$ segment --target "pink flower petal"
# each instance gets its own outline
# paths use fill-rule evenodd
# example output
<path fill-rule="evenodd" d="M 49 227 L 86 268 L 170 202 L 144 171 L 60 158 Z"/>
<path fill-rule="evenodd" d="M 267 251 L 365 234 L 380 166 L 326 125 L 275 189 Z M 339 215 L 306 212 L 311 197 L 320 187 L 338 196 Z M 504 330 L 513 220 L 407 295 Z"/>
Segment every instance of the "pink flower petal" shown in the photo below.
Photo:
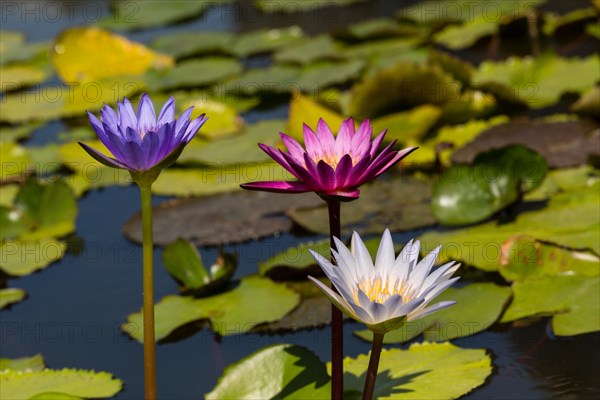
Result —
<path fill-rule="evenodd" d="M 245 189 L 254 190 L 259 190 L 282 193 L 299 193 L 313 191 L 309 186 L 302 182 L 290 181 L 263 181 L 261 182 L 254 182 L 242 184 L 240 186 Z"/>

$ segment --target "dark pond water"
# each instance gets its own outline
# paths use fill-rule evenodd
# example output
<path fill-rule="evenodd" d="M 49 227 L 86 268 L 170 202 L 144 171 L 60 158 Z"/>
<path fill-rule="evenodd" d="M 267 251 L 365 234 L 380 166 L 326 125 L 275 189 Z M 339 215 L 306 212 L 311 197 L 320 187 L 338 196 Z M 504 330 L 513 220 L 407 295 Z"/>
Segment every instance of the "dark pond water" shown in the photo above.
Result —
<path fill-rule="evenodd" d="M 0 357 L 19 357 L 42 353 L 49 367 L 58 368 L 69 367 L 110 371 L 126 383 L 118 399 L 143 399 L 142 346 L 122 333 L 119 327 L 129 313 L 139 309 L 141 302 L 141 247 L 126 240 L 122 233 L 122 226 L 139 208 L 137 188 L 128 187 L 93 191 L 80 200 L 76 239 L 72 239 L 69 254 L 46 270 L 18 280 L 9 280 L 8 286 L 24 288 L 29 294 L 28 300 L 0 313 Z M 596 373 L 600 370 L 600 334 L 590 334 L 568 339 L 550 337 L 546 320 L 524 328 L 499 327 L 487 332 L 455 341 L 460 347 L 489 349 L 494 358 L 494 373 L 485 385 L 464 398 L 471 399 L 579 399 L 594 398 L 600 391 L 600 382 Z M 214 387 L 225 366 L 267 345 L 277 343 L 296 343 L 312 349 L 325 361 L 329 358 L 329 328 L 284 335 L 265 336 L 256 334 L 230 336 L 218 340 L 206 329 L 188 329 L 176 340 L 158 345 L 157 351 L 159 397 L 166 399 L 197 399 Z M 389 14 L 398 7 L 398 2 L 390 0 L 337 9 L 325 25 L 311 13 L 300 16 L 252 18 L 234 13 L 245 9 L 242 4 L 220 7 L 200 19 L 174 27 L 130 34 L 133 39 L 145 42 L 165 32 L 193 29 L 238 31 L 295 24 L 310 32 L 327 31 L 350 22 Z M 20 14 L 2 17 L 2 28 L 26 31 L 30 40 L 49 39 L 68 26 L 90 23 L 81 2 L 52 2 L 62 7 L 63 16 L 52 20 Z M 241 265 L 236 275 L 242 276 L 256 271 L 258 262 L 291 245 L 312 238 L 295 234 L 285 234 L 281 236 L 229 247 L 240 253 Z M 156 298 L 177 292 L 177 286 L 161 265 L 161 249 L 156 252 Z M 362 328 L 359 324 L 347 323 L 345 329 L 345 349 L 350 356 L 368 352 L 371 346 L 352 335 L 353 331 Z M 286 116 L 287 106 L 282 106 L 243 115 L 249 121 Z M 35 134 L 30 143 L 40 145 L 63 129 L 62 123 L 54 123 Z M 208 263 L 216 258 L 216 249 L 202 249 L 203 256 Z M 565 8 L 582 2 L 552 1 L 554 7 Z M 98 10 L 106 15 L 109 11 L 107 2 L 94 2 Z M 417 234 L 412 232 L 396 236 L 401 242 Z M 32 8 L 43 3 L 27 2 Z M 166 199 L 156 197 L 155 204 Z"/>

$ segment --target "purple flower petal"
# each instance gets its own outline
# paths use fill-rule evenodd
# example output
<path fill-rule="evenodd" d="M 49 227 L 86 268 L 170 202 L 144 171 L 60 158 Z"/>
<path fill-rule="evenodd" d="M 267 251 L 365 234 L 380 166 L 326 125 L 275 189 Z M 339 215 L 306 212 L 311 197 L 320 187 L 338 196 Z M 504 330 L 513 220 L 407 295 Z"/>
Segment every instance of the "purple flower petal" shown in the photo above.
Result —
<path fill-rule="evenodd" d="M 273 192 L 284 193 L 299 193 L 313 191 L 309 186 L 302 182 L 290 181 L 264 181 L 262 182 L 256 182 L 241 184 L 240 186 L 245 189 L 256 190 L 261 190 Z"/>
<path fill-rule="evenodd" d="M 160 142 L 157 132 L 148 132 L 145 136 L 140 146 L 143 154 L 144 154 L 144 169 L 149 169 L 153 166 L 160 162 L 162 158 L 158 158 L 160 150 L 159 146 Z"/>
<path fill-rule="evenodd" d="M 304 142 L 306 150 L 310 157 L 314 159 L 319 159 L 322 154 L 322 150 L 321 145 L 317 137 L 310 127 L 305 124 L 303 126 Z"/>
<path fill-rule="evenodd" d="M 352 139 L 354 135 L 354 122 L 352 118 L 348 118 L 347 120 L 343 121 L 340 127 L 339 131 L 335 140 L 335 154 L 339 157 L 337 158 L 341 158 L 346 154 L 350 154 L 352 149 Z"/>
<path fill-rule="evenodd" d="M 186 109 L 182 114 L 177 120 L 175 129 L 176 135 L 182 135 L 186 130 L 190 122 L 190 117 L 193 111 L 194 107 L 189 107 L 191 108 Z"/>
<path fill-rule="evenodd" d="M 295 171 L 289 164 L 284 157 L 281 151 L 270 146 L 263 144 L 259 144 L 259 147 L 274 160 L 289 172 L 297 178 L 301 179 L 299 175 Z"/>
<path fill-rule="evenodd" d="M 289 136 L 284 133 L 280 132 L 280 136 L 284 144 L 288 150 L 291 156 L 298 161 L 301 162 L 303 161 L 305 152 L 301 145 L 295 140 Z"/>
<path fill-rule="evenodd" d="M 204 118 L 205 114 L 203 114 L 191 121 L 182 137 L 180 143 L 187 143 L 195 136 L 198 131 L 202 126 L 209 118 Z"/>
<path fill-rule="evenodd" d="M 131 104 L 128 99 L 124 99 L 123 103 L 118 102 L 118 109 L 119 125 L 121 129 L 129 128 L 130 127 L 135 129 L 137 126 L 137 118 Z"/>
<path fill-rule="evenodd" d="M 335 170 L 335 187 L 344 187 L 348 184 L 348 180 L 350 173 L 352 169 L 352 160 L 349 154 L 347 154 L 342 157 Z"/>
<path fill-rule="evenodd" d="M 140 144 L 135 142 L 125 142 L 122 147 L 124 159 L 119 161 L 125 162 L 123 161 L 127 160 L 127 165 L 133 170 L 137 171 L 141 171 L 145 170 L 146 162 L 145 156 L 142 149 Z"/>
<path fill-rule="evenodd" d="M 321 188 L 323 192 L 327 192 L 335 188 L 335 173 L 332 167 L 322 160 L 317 163 L 317 171 L 320 184 Z"/>
<path fill-rule="evenodd" d="M 325 121 L 321 117 L 317 124 L 317 138 L 320 143 L 323 155 L 330 155 L 334 153 L 335 145 L 335 139 L 333 134 L 331 130 Z"/>
<path fill-rule="evenodd" d="M 153 104 L 148 94 L 143 94 L 138 109 L 138 124 L 137 128 L 141 136 L 145 135 L 146 132 L 155 130 L 156 122 L 156 116 Z"/>
<path fill-rule="evenodd" d="M 370 151 L 369 153 L 371 158 L 374 158 L 387 132 L 387 129 L 386 129 L 378 135 L 373 141 L 371 145 Z"/>
<path fill-rule="evenodd" d="M 103 154 L 97 150 L 81 142 L 78 142 L 81 147 L 93 158 L 104 165 L 111 167 L 116 168 L 128 169 L 128 167 L 119 161 Z"/>
<path fill-rule="evenodd" d="M 165 124 L 174 121 L 175 117 L 175 99 L 171 96 L 163 106 L 159 114 L 158 121 L 158 125 Z"/>
<path fill-rule="evenodd" d="M 352 154 L 354 159 L 358 159 L 363 157 L 367 153 L 371 146 L 372 127 L 370 124 L 369 119 L 366 119 L 360 126 L 353 137 L 352 142 Z"/>

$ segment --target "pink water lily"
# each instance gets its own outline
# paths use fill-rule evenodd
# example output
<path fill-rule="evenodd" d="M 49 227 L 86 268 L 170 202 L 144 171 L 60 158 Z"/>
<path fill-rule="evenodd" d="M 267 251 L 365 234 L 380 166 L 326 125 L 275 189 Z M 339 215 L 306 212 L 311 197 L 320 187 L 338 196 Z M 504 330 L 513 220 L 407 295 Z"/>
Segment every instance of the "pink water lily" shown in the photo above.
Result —
<path fill-rule="evenodd" d="M 396 142 L 395 140 L 378 153 L 379 148 L 385 136 L 386 130 L 379 134 L 375 139 L 371 140 L 373 129 L 369 120 L 365 120 L 356 131 L 353 118 L 343 121 L 336 138 L 323 118 L 318 120 L 316 133 L 304 123 L 303 127 L 305 148 L 287 134 L 280 133 L 281 139 L 287 148 L 287 152 L 259 143 L 262 150 L 293 175 L 298 181 L 268 181 L 247 183 L 240 186 L 247 189 L 289 193 L 315 192 L 322 197 L 346 201 L 359 198 L 359 187 L 363 184 L 379 175 L 413 151 L 416 147 L 407 148 L 399 151 L 392 150 Z"/>

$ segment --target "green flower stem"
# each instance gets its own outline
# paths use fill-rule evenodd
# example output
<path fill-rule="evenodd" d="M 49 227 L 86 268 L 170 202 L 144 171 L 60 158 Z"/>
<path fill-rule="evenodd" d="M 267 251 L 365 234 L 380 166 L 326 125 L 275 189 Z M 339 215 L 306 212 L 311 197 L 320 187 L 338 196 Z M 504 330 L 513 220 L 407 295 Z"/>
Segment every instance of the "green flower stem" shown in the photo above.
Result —
<path fill-rule="evenodd" d="M 154 294 L 153 271 L 153 241 L 151 189 L 151 185 L 139 185 L 140 189 L 142 208 L 143 248 L 143 300 L 144 350 L 144 373 L 145 395 L 145 400 L 154 400 L 157 398 L 156 389 L 156 366 L 154 316 Z"/>
<path fill-rule="evenodd" d="M 343 400 L 343 316 L 341 311 L 332 304 L 332 394 L 331 396 L 332 400 Z M 335 243 L 333 237 L 341 238 L 340 205 L 340 201 L 329 199 L 327 202 L 329 215 L 330 233 L 330 248 L 336 249 Z M 336 288 L 332 284 L 332 289 L 337 292 Z M 332 254 L 332 263 L 334 261 Z"/>
<path fill-rule="evenodd" d="M 373 333 L 372 347 L 363 393 L 362 400 L 371 400 L 373 397 L 374 391 L 378 370 L 384 334 L 378 333 Z"/>

